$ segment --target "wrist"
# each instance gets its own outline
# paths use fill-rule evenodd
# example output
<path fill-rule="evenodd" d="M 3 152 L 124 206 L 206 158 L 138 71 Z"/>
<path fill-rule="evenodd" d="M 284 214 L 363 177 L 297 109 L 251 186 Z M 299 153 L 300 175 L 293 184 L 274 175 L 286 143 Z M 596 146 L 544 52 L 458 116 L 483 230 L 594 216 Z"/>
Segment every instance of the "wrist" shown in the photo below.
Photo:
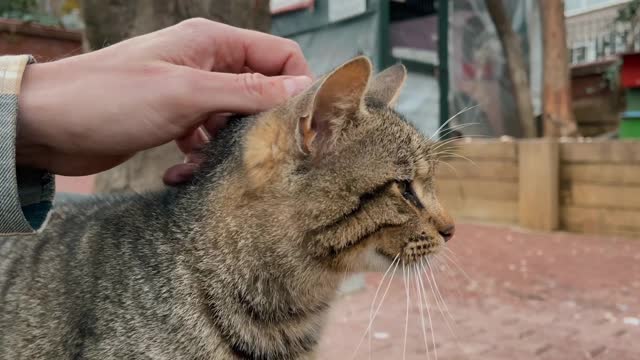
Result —
<path fill-rule="evenodd" d="M 46 168 L 46 158 L 51 149 L 46 140 L 46 115 L 52 113 L 50 107 L 47 103 L 47 91 L 51 99 L 51 90 L 56 88 L 47 85 L 47 68 L 46 64 L 31 64 L 26 67 L 22 78 L 18 100 L 18 106 L 16 136 L 16 165 L 37 168 Z"/>

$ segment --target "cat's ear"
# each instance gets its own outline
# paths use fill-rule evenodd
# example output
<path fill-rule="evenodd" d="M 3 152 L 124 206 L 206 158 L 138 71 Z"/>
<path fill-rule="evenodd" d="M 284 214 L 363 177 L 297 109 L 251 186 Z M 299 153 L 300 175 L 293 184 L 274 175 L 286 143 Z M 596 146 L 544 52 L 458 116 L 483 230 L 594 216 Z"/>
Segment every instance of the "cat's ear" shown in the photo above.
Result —
<path fill-rule="evenodd" d="M 407 76 L 407 71 L 404 65 L 400 64 L 396 64 L 386 69 L 378 74 L 371 80 L 369 88 L 366 94 L 366 98 L 371 98 L 376 100 L 391 107 L 395 106 L 396 103 Z"/>
<path fill-rule="evenodd" d="M 297 126 L 297 135 L 298 145 L 304 154 L 318 153 L 331 144 L 340 130 L 349 119 L 353 119 L 356 112 L 365 111 L 364 99 L 372 69 L 371 62 L 365 57 L 357 57 L 342 65 L 326 76 L 310 89 L 312 93 L 305 113 L 299 118 Z"/>

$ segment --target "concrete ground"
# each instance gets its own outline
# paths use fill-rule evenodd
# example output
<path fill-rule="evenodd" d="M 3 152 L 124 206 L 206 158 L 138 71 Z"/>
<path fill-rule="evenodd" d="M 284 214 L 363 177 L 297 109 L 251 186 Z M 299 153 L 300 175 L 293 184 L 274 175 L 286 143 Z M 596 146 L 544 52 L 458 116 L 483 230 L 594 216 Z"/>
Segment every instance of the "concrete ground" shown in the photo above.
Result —
<path fill-rule="evenodd" d="M 412 279 L 409 294 L 410 301 L 407 323 L 407 298 L 401 269 L 397 270 L 372 328 L 371 347 L 368 336 L 363 336 L 368 325 L 371 304 L 383 274 L 367 274 L 364 289 L 343 296 L 335 306 L 320 349 L 320 359 L 437 359 L 456 359 L 488 359 L 492 360 L 537 359 L 594 359 L 633 360 L 640 359 L 640 239 L 630 239 L 558 233 L 554 234 L 534 233 L 500 227 L 468 224 L 459 226 L 456 236 L 449 244 L 454 255 L 447 251 L 434 266 L 436 282 L 448 308 L 441 313 L 430 286 L 424 277 L 428 305 L 419 306 L 417 300 L 423 292 L 417 293 Z M 442 319 L 446 310 L 450 311 L 449 325 Z M 386 287 L 385 281 L 379 294 L 376 307 Z M 463 274 L 451 260 L 458 263 L 467 275 Z M 428 314 L 431 315 L 433 326 L 429 326 Z M 430 352 L 425 351 L 425 336 Z M 425 331 L 422 326 L 421 313 L 424 317 Z M 407 333 L 405 346 L 405 325 Z"/>

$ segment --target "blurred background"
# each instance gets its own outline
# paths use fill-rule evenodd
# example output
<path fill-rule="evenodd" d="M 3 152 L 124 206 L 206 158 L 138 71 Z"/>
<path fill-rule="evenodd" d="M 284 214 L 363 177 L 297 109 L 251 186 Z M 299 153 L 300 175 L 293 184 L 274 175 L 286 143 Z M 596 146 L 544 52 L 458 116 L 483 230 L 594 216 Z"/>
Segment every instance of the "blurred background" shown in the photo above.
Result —
<path fill-rule="evenodd" d="M 368 55 L 379 70 L 401 61 L 410 70 L 397 109 L 434 140 L 454 142 L 458 151 L 442 165 L 437 176 L 439 197 L 456 218 L 459 230 L 451 246 L 426 269 L 426 292 L 405 283 L 399 273 L 357 275 L 346 282 L 321 347 L 321 359 L 402 359 L 520 359 L 640 359 L 640 215 L 640 1 L 634 0 L 215 0 L 1 0 L 0 5 L 0 54 L 33 54 L 41 63 L 99 48 L 197 16 L 287 37 L 299 42 L 315 73 L 322 74 L 358 54 Z M 91 177 L 57 177 L 58 191 L 68 193 L 143 191 L 162 187 L 160 173 L 181 158 L 172 143 L 143 153 L 117 168 Z M 375 296 L 380 285 L 387 296 Z M 372 323 L 372 309 L 381 308 Z"/>

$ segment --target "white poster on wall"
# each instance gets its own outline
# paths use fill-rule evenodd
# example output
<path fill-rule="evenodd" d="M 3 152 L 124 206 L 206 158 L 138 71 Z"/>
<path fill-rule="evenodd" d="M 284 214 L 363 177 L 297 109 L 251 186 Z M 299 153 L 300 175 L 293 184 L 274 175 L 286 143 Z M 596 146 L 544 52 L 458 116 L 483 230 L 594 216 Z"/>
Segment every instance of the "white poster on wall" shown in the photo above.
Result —
<path fill-rule="evenodd" d="M 329 7 L 328 11 L 329 13 L 328 17 L 330 22 L 335 22 L 356 16 L 365 12 L 366 10 L 366 0 L 329 0 Z"/>

